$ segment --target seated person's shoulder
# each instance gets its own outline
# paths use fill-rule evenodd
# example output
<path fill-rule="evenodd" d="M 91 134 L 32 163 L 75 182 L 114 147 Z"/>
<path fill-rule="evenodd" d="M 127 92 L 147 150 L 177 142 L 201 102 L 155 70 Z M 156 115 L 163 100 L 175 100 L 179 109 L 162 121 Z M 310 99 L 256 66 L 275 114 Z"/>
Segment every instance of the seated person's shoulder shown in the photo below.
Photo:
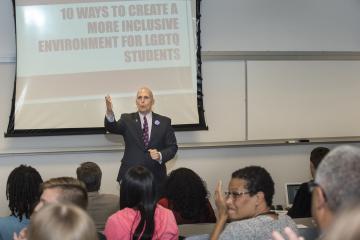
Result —
<path fill-rule="evenodd" d="M 105 201 L 111 203 L 119 204 L 119 196 L 113 194 L 109 194 L 103 193 L 105 194 L 99 194 L 99 199 L 102 199 L 100 200 Z"/>

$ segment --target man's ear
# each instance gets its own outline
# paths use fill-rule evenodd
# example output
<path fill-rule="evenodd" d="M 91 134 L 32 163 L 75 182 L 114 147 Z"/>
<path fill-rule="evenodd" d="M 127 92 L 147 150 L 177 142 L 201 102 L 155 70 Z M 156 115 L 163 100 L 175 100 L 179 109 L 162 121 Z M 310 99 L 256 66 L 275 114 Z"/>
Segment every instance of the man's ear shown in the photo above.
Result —
<path fill-rule="evenodd" d="M 326 198 L 323 191 L 320 187 L 316 187 L 314 190 L 316 195 L 316 199 L 315 197 L 316 202 L 316 206 L 317 210 L 321 209 L 321 208 L 325 207 L 326 203 Z"/>
<path fill-rule="evenodd" d="M 265 194 L 264 193 L 260 191 L 261 192 L 259 192 L 256 194 L 257 198 L 257 204 L 262 203 L 260 202 L 265 202 Z"/>
<path fill-rule="evenodd" d="M 320 187 L 316 187 L 313 191 L 313 195 L 314 201 L 312 213 L 314 218 L 318 225 L 320 229 L 324 229 L 330 226 L 332 221 L 333 221 L 333 214 L 331 210 L 329 208 L 327 202 L 326 196 L 322 189 Z"/>

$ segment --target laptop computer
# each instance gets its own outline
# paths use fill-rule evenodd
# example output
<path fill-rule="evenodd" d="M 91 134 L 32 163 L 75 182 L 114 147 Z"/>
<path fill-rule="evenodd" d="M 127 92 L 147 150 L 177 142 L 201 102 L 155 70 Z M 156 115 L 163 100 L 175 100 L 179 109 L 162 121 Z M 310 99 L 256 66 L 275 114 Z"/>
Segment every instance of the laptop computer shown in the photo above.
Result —
<path fill-rule="evenodd" d="M 297 192 L 300 187 L 301 183 L 285 183 L 285 189 L 286 205 L 288 208 L 292 206 L 293 203 Z"/>

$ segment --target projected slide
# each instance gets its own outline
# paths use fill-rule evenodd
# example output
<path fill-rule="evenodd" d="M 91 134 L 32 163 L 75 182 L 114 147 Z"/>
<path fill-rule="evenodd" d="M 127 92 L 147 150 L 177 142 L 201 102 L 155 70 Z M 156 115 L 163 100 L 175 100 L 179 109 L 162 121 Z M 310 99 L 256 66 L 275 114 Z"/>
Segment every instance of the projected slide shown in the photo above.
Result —
<path fill-rule="evenodd" d="M 89 128 L 102 127 L 105 109 L 104 96 L 109 93 L 113 99 L 115 114 L 119 119 L 121 113 L 136 111 L 135 96 L 137 89 L 145 85 L 153 90 L 155 97 L 154 111 L 172 118 L 173 124 L 199 124 L 197 100 L 197 60 L 195 2 L 191 0 L 98 1 L 92 0 L 85 1 L 75 0 L 16 0 L 17 65 L 17 69 L 14 129 L 24 130 L 29 129 Z"/>

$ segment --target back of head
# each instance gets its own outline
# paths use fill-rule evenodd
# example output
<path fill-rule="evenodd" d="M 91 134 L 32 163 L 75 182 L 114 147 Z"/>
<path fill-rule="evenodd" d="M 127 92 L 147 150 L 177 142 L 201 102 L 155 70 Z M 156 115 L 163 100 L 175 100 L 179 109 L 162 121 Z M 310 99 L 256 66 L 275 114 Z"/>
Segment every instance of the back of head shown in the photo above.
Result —
<path fill-rule="evenodd" d="M 120 209 L 127 208 L 132 208 L 140 211 L 141 217 L 140 223 L 136 226 L 132 226 L 136 229 L 134 234 L 133 239 L 138 239 L 139 235 L 143 239 L 151 239 L 154 231 L 154 215 L 156 204 L 156 191 L 153 174 L 143 166 L 136 166 L 131 168 L 127 171 L 122 179 L 120 190 Z"/>
<path fill-rule="evenodd" d="M 203 180 L 195 172 L 190 169 L 186 168 L 178 168 L 170 173 L 165 185 L 165 197 L 169 199 L 172 203 L 175 211 L 179 212 L 182 218 L 187 219 L 196 220 L 200 220 L 201 215 L 207 208 L 207 200 L 208 192 L 205 184 Z"/>
<path fill-rule="evenodd" d="M 60 199 L 59 197 L 58 202 L 67 203 L 71 203 L 80 207 L 84 209 L 86 209 L 87 208 L 88 200 L 87 192 L 84 183 L 74 178 L 70 177 L 58 177 L 60 178 L 56 178 L 48 179 L 50 180 L 44 182 L 41 187 L 43 192 L 46 189 L 56 188 L 60 190 L 61 192 Z"/>
<path fill-rule="evenodd" d="M 22 219 L 23 214 L 27 218 L 29 218 L 33 210 L 35 203 L 39 200 L 40 194 L 40 185 L 43 181 L 40 175 L 37 170 L 30 166 L 20 165 L 11 172 L 8 178 L 6 188 L 6 195 L 9 202 L 9 206 L 12 215 Z"/>
<path fill-rule="evenodd" d="M 350 146 L 340 146 L 331 151 L 324 159 L 318 167 L 316 174 L 315 182 L 319 184 L 323 190 L 326 196 L 328 206 L 331 211 L 336 212 L 341 208 L 352 202 L 360 202 L 360 149 Z"/>
<path fill-rule="evenodd" d="M 247 183 L 247 189 L 250 193 L 250 197 L 259 192 L 263 192 L 266 203 L 266 204 L 269 208 L 272 204 L 272 201 L 274 193 L 274 183 L 272 178 L 268 172 L 263 168 L 259 166 L 250 166 L 238 170 L 232 173 L 232 178 L 236 178 L 245 180 Z"/>
<path fill-rule="evenodd" d="M 90 192 L 99 191 L 101 185 L 101 181 L 102 173 L 100 168 L 96 163 L 92 162 L 85 162 L 80 164 L 76 171 L 77 177 L 77 179 L 85 183 L 87 191 Z"/>
<path fill-rule="evenodd" d="M 39 212 L 35 213 L 31 220 L 28 230 L 28 240 L 64 240 L 62 239 L 71 240 L 98 240 L 95 226 L 92 220 L 85 211 L 75 205 L 57 204 L 49 204 L 41 209 Z"/>
<path fill-rule="evenodd" d="M 323 159 L 329 152 L 330 151 L 329 148 L 323 147 L 319 147 L 315 148 L 311 151 L 310 158 L 311 163 L 313 164 L 315 169 L 317 169 L 319 165 Z"/>

